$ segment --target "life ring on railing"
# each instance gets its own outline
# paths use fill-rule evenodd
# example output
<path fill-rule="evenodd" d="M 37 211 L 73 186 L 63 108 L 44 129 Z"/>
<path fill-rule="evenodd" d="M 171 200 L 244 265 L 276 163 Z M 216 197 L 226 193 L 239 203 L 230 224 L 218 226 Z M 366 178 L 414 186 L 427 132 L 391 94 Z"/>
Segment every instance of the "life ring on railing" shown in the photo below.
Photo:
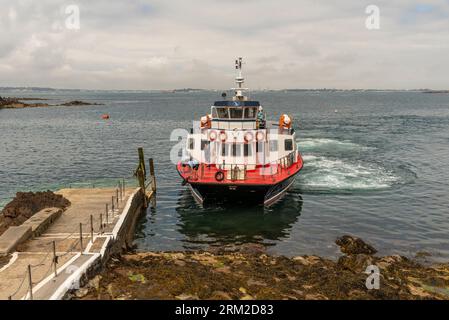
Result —
<path fill-rule="evenodd" d="M 262 131 L 258 131 L 256 134 L 256 139 L 257 141 L 261 141 L 263 140 L 265 136 L 263 132 Z"/>
<path fill-rule="evenodd" d="M 215 141 L 217 137 L 217 134 L 215 130 L 211 131 L 210 130 L 209 136 L 209 140 L 211 141 Z"/>
<path fill-rule="evenodd" d="M 281 128 L 285 128 L 289 129 L 291 128 L 292 120 L 287 114 L 282 114 L 279 120 L 279 127 Z"/>
<path fill-rule="evenodd" d="M 225 131 L 221 131 L 219 135 L 220 140 L 223 142 L 225 142 L 227 139 L 227 135 Z"/>
<path fill-rule="evenodd" d="M 223 171 L 218 171 L 217 173 L 216 171 L 215 177 L 216 181 L 220 182 L 223 181 L 225 176 Z"/>
<path fill-rule="evenodd" d="M 244 137 L 244 141 L 247 143 L 251 142 L 253 139 L 253 134 L 250 132 L 246 132 L 248 133 L 245 133 Z"/>

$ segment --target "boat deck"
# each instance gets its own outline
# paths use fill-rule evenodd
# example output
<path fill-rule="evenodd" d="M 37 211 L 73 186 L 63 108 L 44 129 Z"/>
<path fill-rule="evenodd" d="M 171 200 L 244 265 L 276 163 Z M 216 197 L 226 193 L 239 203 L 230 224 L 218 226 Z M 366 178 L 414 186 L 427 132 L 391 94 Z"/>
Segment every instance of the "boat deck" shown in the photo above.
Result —
<path fill-rule="evenodd" d="M 263 165 L 257 165 L 255 169 L 251 170 L 240 169 L 236 164 L 232 169 L 227 170 L 223 170 L 217 165 L 200 164 L 197 169 L 193 169 L 189 166 L 178 163 L 177 169 L 182 178 L 186 180 L 188 183 L 195 184 L 245 185 L 275 185 L 295 174 L 303 168 L 303 160 L 300 153 L 292 164 L 280 162 L 282 163 Z M 224 175 L 223 180 L 219 181 L 215 178 L 218 172 L 223 172 Z"/>

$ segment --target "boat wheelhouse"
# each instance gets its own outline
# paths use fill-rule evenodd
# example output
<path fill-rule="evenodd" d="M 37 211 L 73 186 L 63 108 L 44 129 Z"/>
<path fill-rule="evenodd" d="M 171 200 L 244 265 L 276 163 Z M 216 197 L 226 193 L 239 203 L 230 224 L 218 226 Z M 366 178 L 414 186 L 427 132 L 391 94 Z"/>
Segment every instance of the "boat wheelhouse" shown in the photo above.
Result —
<path fill-rule="evenodd" d="M 186 157 L 178 163 L 177 169 L 182 178 L 184 183 L 189 185 L 195 198 L 201 203 L 210 199 L 222 198 L 229 199 L 242 198 L 247 201 L 254 201 L 268 205 L 272 204 L 284 194 L 293 183 L 296 175 L 302 169 L 303 161 L 295 143 L 295 132 L 292 126 L 292 118 L 284 113 L 277 122 L 266 120 L 265 113 L 259 101 L 250 100 L 244 93 L 247 89 L 242 87 L 244 80 L 241 73 L 243 59 L 239 58 L 236 62 L 237 75 L 236 80 L 238 87 L 233 89 L 235 94 L 230 101 L 225 99 L 227 95 L 223 94 L 223 100 L 215 102 L 211 107 L 211 113 L 201 118 L 201 122 L 193 127 L 186 140 Z"/>

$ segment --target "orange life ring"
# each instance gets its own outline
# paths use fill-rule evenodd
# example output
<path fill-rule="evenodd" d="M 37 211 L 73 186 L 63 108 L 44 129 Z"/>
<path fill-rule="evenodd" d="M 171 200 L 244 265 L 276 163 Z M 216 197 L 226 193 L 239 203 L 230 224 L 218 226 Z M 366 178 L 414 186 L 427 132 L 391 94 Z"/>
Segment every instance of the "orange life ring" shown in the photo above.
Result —
<path fill-rule="evenodd" d="M 211 126 L 211 119 L 210 115 L 206 115 L 206 116 L 201 117 L 200 122 L 201 128 L 210 128 Z"/>
<path fill-rule="evenodd" d="M 282 114 L 279 120 L 279 127 L 281 128 L 285 128 L 289 129 L 291 126 L 292 122 L 292 118 L 286 114 Z"/>
<path fill-rule="evenodd" d="M 256 134 L 256 139 L 257 141 L 261 141 L 263 140 L 265 136 L 263 132 L 262 131 L 258 131 Z"/>

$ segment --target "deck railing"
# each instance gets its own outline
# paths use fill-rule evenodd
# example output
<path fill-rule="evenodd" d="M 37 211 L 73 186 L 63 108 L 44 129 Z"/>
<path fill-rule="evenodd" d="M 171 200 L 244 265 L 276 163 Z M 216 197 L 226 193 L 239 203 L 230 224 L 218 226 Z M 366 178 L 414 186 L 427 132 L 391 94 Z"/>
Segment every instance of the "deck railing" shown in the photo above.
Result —
<path fill-rule="evenodd" d="M 270 178 L 274 180 L 279 176 L 290 170 L 293 165 L 299 166 L 298 155 L 300 158 L 300 154 L 296 150 L 279 159 L 265 164 L 258 165 L 246 163 L 240 164 L 227 164 L 225 163 L 217 165 L 205 164 L 199 164 L 195 169 L 187 165 L 182 168 L 184 174 L 188 175 L 190 181 L 195 181 L 210 178 L 215 178 L 215 174 L 219 171 L 224 172 L 224 179 L 221 181 L 243 181 L 251 179 L 260 179 L 264 180 Z"/>

